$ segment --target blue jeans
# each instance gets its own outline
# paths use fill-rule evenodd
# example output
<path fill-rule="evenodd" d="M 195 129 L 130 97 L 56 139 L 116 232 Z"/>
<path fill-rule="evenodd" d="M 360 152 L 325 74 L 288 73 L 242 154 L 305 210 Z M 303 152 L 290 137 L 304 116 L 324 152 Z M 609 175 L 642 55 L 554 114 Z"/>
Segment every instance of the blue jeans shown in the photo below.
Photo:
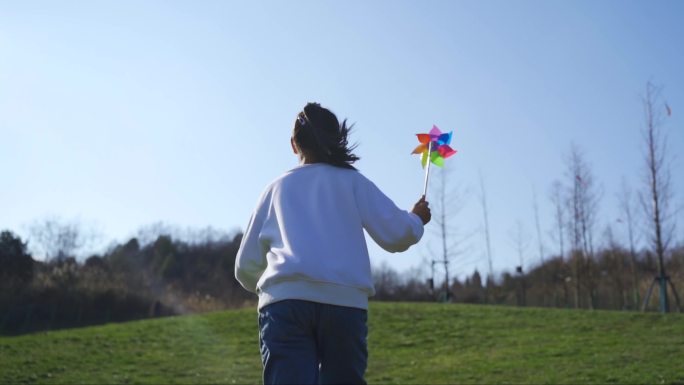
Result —
<path fill-rule="evenodd" d="M 365 384 L 364 375 L 367 365 L 367 310 L 299 300 L 285 300 L 270 304 L 259 310 L 260 348 L 263 366 L 263 384 Z"/>

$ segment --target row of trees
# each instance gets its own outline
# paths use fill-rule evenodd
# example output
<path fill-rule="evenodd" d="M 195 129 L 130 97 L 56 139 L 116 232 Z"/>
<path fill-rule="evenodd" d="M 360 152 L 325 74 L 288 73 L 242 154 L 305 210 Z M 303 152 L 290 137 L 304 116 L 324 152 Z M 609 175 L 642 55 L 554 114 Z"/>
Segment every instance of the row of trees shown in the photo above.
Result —
<path fill-rule="evenodd" d="M 65 244 L 70 248 L 73 243 L 62 243 L 57 236 L 51 243 L 42 243 L 42 250 L 51 250 L 44 261 L 36 260 L 29 253 L 26 242 L 10 231 L 2 231 L 0 235 L 0 331 L 4 333 L 17 333 L 35 330 L 77 326 L 90 324 L 200 311 L 208 311 L 240 306 L 253 300 L 252 296 L 241 288 L 233 276 L 234 262 L 242 235 L 233 236 L 212 234 L 191 241 L 174 239 L 168 234 L 159 234 L 152 240 L 142 244 L 136 237 L 122 244 L 114 244 L 102 255 L 93 255 L 82 261 L 76 261 L 75 256 L 59 246 Z M 51 220 L 50 228 L 57 233 L 68 231 L 79 233 L 78 229 L 67 223 Z"/>
<path fill-rule="evenodd" d="M 436 284 L 425 271 L 414 269 L 401 273 L 384 264 L 374 268 L 374 279 L 377 293 L 375 299 L 393 301 L 445 301 L 484 304 L 625 310 L 642 311 L 643 300 L 658 272 L 657 257 L 652 253 L 644 250 L 633 256 L 631 252 L 617 244 L 596 250 L 592 261 L 587 260 L 581 253 L 575 253 L 570 257 L 551 256 L 525 272 L 505 272 L 494 278 L 485 276 L 476 270 L 463 279 L 451 278 L 448 288 L 443 280 Z M 684 246 L 672 249 L 671 257 L 666 259 L 665 267 L 673 282 L 684 282 Z M 580 266 L 583 279 L 580 284 L 576 284 L 576 266 Z M 645 310 L 656 310 L 660 305 L 652 300 Z M 656 292 L 654 298 L 659 299 L 660 294 Z"/>
<path fill-rule="evenodd" d="M 253 304 L 255 298 L 240 287 L 233 277 L 234 262 L 242 235 L 205 236 L 191 241 L 175 239 L 167 233 L 145 238 L 154 240 L 144 243 L 133 237 L 125 243 L 112 245 L 107 252 L 78 261 L 55 246 L 52 255 L 44 261 L 36 261 L 28 251 L 26 242 L 10 231 L 2 231 L 0 237 L 0 332 L 15 333 L 201 311 L 216 310 Z M 373 268 L 377 300 L 444 301 L 490 304 L 572 307 L 637 310 L 654 276 L 658 274 L 657 255 L 648 250 L 635 251 L 607 241 L 606 246 L 594 252 L 590 260 L 579 248 L 569 256 L 554 255 L 527 272 L 504 273 L 497 277 L 484 277 L 477 271 L 463 280 L 452 278 L 447 284 L 435 285 L 434 277 L 417 268 L 400 274 L 385 264 Z M 684 247 L 672 248 L 664 267 L 674 282 L 684 282 Z M 64 227 L 57 222 L 52 228 Z M 583 278 L 578 285 L 577 276 Z"/>
<path fill-rule="evenodd" d="M 654 288 L 658 288 L 659 309 L 665 313 L 672 308 L 670 298 L 674 298 L 676 308 L 680 305 L 675 286 L 676 279 L 669 269 L 677 268 L 676 254 L 673 248 L 676 210 L 672 205 L 673 191 L 671 180 L 671 159 L 667 151 L 668 137 L 664 129 L 665 119 L 671 115 L 671 108 L 661 100 L 661 87 L 648 83 L 642 101 L 644 112 L 643 131 L 644 166 L 642 184 L 635 196 L 623 178 L 622 192 L 618 198 L 621 215 L 619 221 L 628 231 L 627 247 L 620 246 L 613 235 L 612 225 L 606 224 L 603 230 L 604 245 L 597 251 L 600 221 L 598 216 L 601 193 L 591 169 L 579 147 L 573 145 L 565 159 L 565 178 L 552 183 L 549 195 L 554 211 L 552 236 L 558 250 L 547 255 L 541 233 L 536 193 L 533 202 L 533 206 L 539 253 L 539 265 L 530 267 L 525 265 L 529 240 L 520 223 L 511 232 L 510 237 L 518 253 L 519 262 L 516 275 L 520 281 L 522 303 L 526 303 L 527 292 L 532 281 L 536 290 L 548 290 L 550 276 L 544 285 L 530 277 L 540 270 L 564 276 L 563 292 L 569 296 L 563 303 L 570 303 L 575 307 L 597 308 L 601 302 L 605 303 L 605 279 L 624 282 L 622 261 L 631 275 L 630 283 L 636 299 L 639 292 L 646 292 L 643 307 L 647 306 Z M 439 226 L 438 236 L 443 246 L 439 257 L 430 261 L 433 267 L 436 263 L 444 266 L 447 277 L 450 263 L 456 266 L 461 262 L 463 240 L 445 223 L 447 204 L 459 207 L 459 194 L 450 196 L 445 187 L 447 177 L 443 176 L 437 189 L 438 199 L 436 218 Z M 493 274 L 489 227 L 489 215 L 484 183 L 480 177 L 480 201 L 483 213 L 485 245 L 489 268 L 487 292 L 496 292 L 497 283 Z M 617 256 L 621 257 L 620 269 L 614 271 L 604 270 L 607 261 Z M 637 253 L 636 239 L 642 229 L 646 247 Z M 655 261 L 655 270 L 645 278 L 644 274 L 652 269 L 647 261 Z M 451 291 L 445 290 L 445 297 L 449 297 Z M 459 285 L 447 279 L 450 284 Z"/>

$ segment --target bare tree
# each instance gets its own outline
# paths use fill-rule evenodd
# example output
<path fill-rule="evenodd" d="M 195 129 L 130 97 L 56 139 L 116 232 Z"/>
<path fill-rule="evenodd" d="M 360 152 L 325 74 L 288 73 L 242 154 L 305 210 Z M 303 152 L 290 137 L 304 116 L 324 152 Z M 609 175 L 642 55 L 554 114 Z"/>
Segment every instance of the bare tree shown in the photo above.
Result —
<path fill-rule="evenodd" d="M 554 214 L 555 230 L 551 232 L 553 238 L 559 242 L 559 255 L 562 261 L 564 257 L 564 235 L 566 222 L 565 221 L 565 212 L 563 202 L 563 188 L 561 182 L 557 180 L 553 182 L 549 197 L 554 206 Z"/>
<path fill-rule="evenodd" d="M 524 256 L 529 245 L 529 235 L 525 230 L 522 222 L 518 219 L 516 222 L 515 227 L 509 230 L 509 236 L 516 250 L 517 255 L 519 259 L 519 268 L 524 270 L 525 267 L 524 264 L 525 259 Z"/>
<path fill-rule="evenodd" d="M 532 200 L 535 223 L 536 234 L 537 240 L 537 244 L 539 255 L 540 266 L 544 266 L 545 260 L 544 256 L 545 254 L 544 245 L 544 241 L 542 237 L 541 226 L 540 222 L 538 201 L 536 191 L 536 190 L 533 186 L 533 202 Z M 547 282 L 540 282 L 542 297 L 542 303 L 545 305 L 550 292 L 551 285 L 547 285 Z"/>
<path fill-rule="evenodd" d="M 650 221 L 649 232 L 649 238 L 657 258 L 658 274 L 654 281 L 659 283 L 660 293 L 660 312 L 669 312 L 669 305 L 667 289 L 668 278 L 666 274 L 664 261 L 674 230 L 674 217 L 670 204 L 673 194 L 671 182 L 670 165 L 667 153 L 667 134 L 663 129 L 664 113 L 666 109 L 670 113 L 669 106 L 661 103 L 661 95 L 662 87 L 656 86 L 648 82 L 646 88 L 646 94 L 641 97 L 644 110 L 644 127 L 642 131 L 646 149 L 645 160 L 646 170 L 643 187 L 640 197 L 645 216 Z M 643 308 L 647 306 L 653 284 L 644 300 Z"/>
<path fill-rule="evenodd" d="M 609 222 L 604 229 L 603 234 L 605 241 L 605 246 L 602 253 L 603 263 L 609 272 L 606 277 L 610 280 L 615 291 L 612 296 L 613 303 L 616 303 L 618 309 L 624 309 L 627 302 L 626 280 L 624 270 L 624 257 L 620 247 L 615 239 L 611 224 Z M 609 299 L 611 296 L 607 288 L 604 293 L 604 298 Z"/>
<path fill-rule="evenodd" d="M 536 191 L 533 187 L 533 208 L 535 219 L 535 223 L 536 229 L 539 254 L 540 263 L 543 264 L 544 262 L 544 245 L 543 240 L 541 234 L 541 229 L 539 215 L 539 211 Z"/>
<path fill-rule="evenodd" d="M 518 302 L 520 306 L 525 306 L 526 302 L 526 291 L 525 272 L 524 255 L 529 243 L 529 236 L 525 230 L 521 221 L 517 219 L 516 226 L 509 231 L 509 236 L 517 252 L 519 260 L 519 266 L 517 266 L 516 270 L 519 275 L 520 283 L 520 293 Z"/>
<path fill-rule="evenodd" d="M 574 261 L 574 267 L 575 307 L 580 307 L 581 286 L 583 281 L 587 289 L 588 295 L 588 304 L 590 308 L 594 308 L 596 304 L 596 283 L 592 273 L 592 264 L 594 257 L 593 236 L 598 206 L 599 194 L 596 190 L 593 175 L 580 150 L 577 146 L 573 145 L 566 161 L 569 184 L 566 188 L 567 194 L 567 204 L 570 215 L 568 228 L 571 232 L 572 254 Z"/>
<path fill-rule="evenodd" d="M 558 253 L 560 261 L 560 267 L 557 273 L 553 278 L 554 281 L 561 282 L 563 289 L 563 302 L 566 306 L 570 303 L 569 298 L 568 284 L 571 277 L 565 266 L 564 260 L 565 256 L 565 233 L 567 228 L 566 217 L 566 204 L 564 196 L 563 186 L 560 181 L 556 180 L 552 183 L 549 193 L 549 198 L 554 206 L 554 228 L 549 232 L 552 239 L 558 243 Z"/>
<path fill-rule="evenodd" d="M 99 236 L 92 230 L 87 230 L 82 227 L 79 221 L 75 220 L 69 222 L 62 220 L 57 217 L 50 217 L 35 222 L 29 226 L 30 241 L 38 247 L 44 256 L 46 261 L 54 259 L 62 260 L 68 257 L 74 257 L 77 252 L 95 240 Z"/>
<path fill-rule="evenodd" d="M 433 197 L 435 199 L 431 201 L 433 215 L 432 218 L 436 225 L 436 234 L 439 238 L 441 251 L 441 258 L 437 260 L 433 258 L 433 263 L 443 264 L 445 271 L 445 300 L 450 301 L 450 262 L 455 262 L 456 257 L 463 254 L 466 239 L 471 235 L 462 236 L 455 225 L 448 220 L 461 210 L 463 202 L 463 193 L 458 190 L 448 188 L 449 170 L 442 168 L 440 170 L 438 178 L 433 178 L 433 184 L 436 184 Z"/>
<path fill-rule="evenodd" d="M 488 284 L 494 275 L 493 268 L 492 253 L 490 233 L 488 214 L 488 209 L 486 195 L 486 191 L 482 174 L 480 172 L 479 176 L 480 188 L 480 201 L 483 213 L 484 225 L 484 231 L 485 237 L 487 258 L 489 271 L 488 270 L 487 282 Z"/>
<path fill-rule="evenodd" d="M 628 237 L 630 260 L 630 267 L 632 278 L 632 290 L 633 308 L 638 308 L 640 300 L 638 286 L 638 275 L 636 263 L 636 252 L 635 248 L 636 236 L 634 231 L 635 227 L 634 198 L 633 200 L 631 189 L 623 176 L 622 183 L 622 190 L 619 197 L 620 210 L 622 214 L 622 218 L 617 221 L 621 222 L 626 228 Z"/>

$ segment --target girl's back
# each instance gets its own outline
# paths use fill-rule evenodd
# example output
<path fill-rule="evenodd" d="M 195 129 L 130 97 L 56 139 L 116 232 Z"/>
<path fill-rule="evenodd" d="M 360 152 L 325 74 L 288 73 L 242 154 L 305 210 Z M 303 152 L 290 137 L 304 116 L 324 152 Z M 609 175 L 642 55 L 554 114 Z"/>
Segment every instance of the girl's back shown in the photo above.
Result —
<path fill-rule="evenodd" d="M 338 305 L 367 308 L 367 297 L 374 294 L 369 258 L 363 231 L 364 227 L 379 245 L 391 252 L 402 251 L 419 240 L 423 232 L 423 224 L 418 216 L 400 209 L 371 182 L 357 171 L 319 163 L 302 165 L 286 173 L 268 186 L 261 198 L 240 249 L 241 257 L 263 255 L 258 267 L 264 268 L 256 284 L 261 294 L 259 308 L 286 297 L 322 301 Z M 334 291 L 334 295 L 327 297 L 328 290 Z"/>
<path fill-rule="evenodd" d="M 301 164 L 270 184 L 263 193 L 245 231 L 235 264 L 235 276 L 244 288 L 259 295 L 259 336 L 265 384 L 286 383 L 362 383 L 367 363 L 367 315 L 368 297 L 374 294 L 369 257 L 363 229 L 382 247 L 391 252 L 403 251 L 420 240 L 424 226 L 430 219 L 430 211 L 423 196 L 410 212 L 400 209 L 372 183 L 351 165 L 358 159 L 347 142 L 348 127 L 344 121 L 341 125 L 333 113 L 317 104 L 309 103 L 297 116 L 291 140 L 293 152 L 299 156 Z"/>

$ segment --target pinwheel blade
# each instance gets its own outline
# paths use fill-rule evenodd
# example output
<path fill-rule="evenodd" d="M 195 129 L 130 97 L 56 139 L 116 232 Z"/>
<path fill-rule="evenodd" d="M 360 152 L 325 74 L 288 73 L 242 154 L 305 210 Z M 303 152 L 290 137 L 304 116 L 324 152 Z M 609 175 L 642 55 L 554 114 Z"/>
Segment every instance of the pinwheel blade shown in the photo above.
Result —
<path fill-rule="evenodd" d="M 438 144 L 441 145 L 446 145 L 450 144 L 452 133 L 453 132 L 450 132 L 446 133 L 440 134 L 437 140 Z"/>
<path fill-rule="evenodd" d="M 427 150 L 423 152 L 421 156 L 421 164 L 423 168 L 425 168 L 427 164 L 427 155 L 428 151 Z"/>
<path fill-rule="evenodd" d="M 413 150 L 412 154 L 420 154 L 428 149 L 428 145 L 426 144 L 420 144 Z"/>
<path fill-rule="evenodd" d="M 416 134 L 420 143 L 427 145 L 430 142 L 431 138 L 429 134 Z"/>
<path fill-rule="evenodd" d="M 445 144 L 438 147 L 437 150 L 439 153 L 443 158 L 447 158 L 455 154 L 457 151 L 453 149 L 448 145 Z"/>
<path fill-rule="evenodd" d="M 443 167 L 444 163 L 444 158 L 440 155 L 438 151 L 435 151 L 431 152 L 431 162 L 437 166 L 442 167 Z"/>

